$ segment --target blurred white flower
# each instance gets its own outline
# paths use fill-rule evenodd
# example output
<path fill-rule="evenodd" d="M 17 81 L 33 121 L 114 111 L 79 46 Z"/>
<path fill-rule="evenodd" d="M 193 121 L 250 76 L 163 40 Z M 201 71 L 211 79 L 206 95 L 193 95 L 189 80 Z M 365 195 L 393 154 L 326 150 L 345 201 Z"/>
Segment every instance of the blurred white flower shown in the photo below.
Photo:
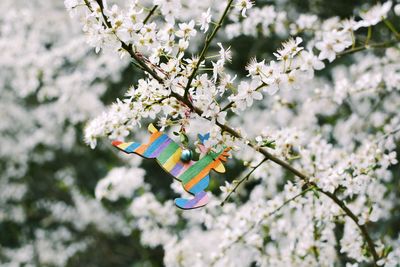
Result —
<path fill-rule="evenodd" d="M 200 30 L 202 30 L 205 34 L 208 31 L 210 22 L 211 22 L 212 15 L 210 13 L 210 8 L 208 8 L 207 11 L 202 13 L 198 24 L 200 25 Z"/>
<path fill-rule="evenodd" d="M 115 201 L 122 197 L 129 198 L 133 196 L 134 191 L 138 189 L 143 186 L 143 181 L 145 172 L 143 169 L 135 168 L 126 168 L 123 167 L 119 168 L 115 168 L 110 171 L 107 176 L 100 180 L 97 185 L 95 191 L 95 195 L 97 199 L 101 199 L 105 198 L 111 201 Z"/>
<path fill-rule="evenodd" d="M 384 4 L 379 3 L 374 6 L 366 11 L 360 13 L 362 20 L 360 23 L 363 27 L 366 27 L 375 25 L 384 19 L 386 19 L 387 15 L 391 8 L 393 3 L 392 1 L 387 1 L 383 3 Z"/>

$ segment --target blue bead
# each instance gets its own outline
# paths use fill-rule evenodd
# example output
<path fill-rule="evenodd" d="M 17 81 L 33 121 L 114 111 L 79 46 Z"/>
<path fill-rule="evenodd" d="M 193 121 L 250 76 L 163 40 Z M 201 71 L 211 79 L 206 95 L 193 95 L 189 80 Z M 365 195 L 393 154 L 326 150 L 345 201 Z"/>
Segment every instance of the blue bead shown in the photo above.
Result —
<path fill-rule="evenodd" d="M 190 161 L 192 158 L 192 151 L 187 149 L 183 149 L 185 150 L 182 150 L 181 157 L 181 161 L 186 162 Z"/>

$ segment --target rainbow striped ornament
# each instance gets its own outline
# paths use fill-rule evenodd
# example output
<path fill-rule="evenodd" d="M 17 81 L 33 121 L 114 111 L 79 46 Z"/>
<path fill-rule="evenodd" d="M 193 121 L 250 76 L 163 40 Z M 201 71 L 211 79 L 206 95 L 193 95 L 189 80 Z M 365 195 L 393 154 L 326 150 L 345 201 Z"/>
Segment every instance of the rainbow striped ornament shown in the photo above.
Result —
<path fill-rule="evenodd" d="M 184 189 L 195 197 L 191 199 L 175 198 L 175 205 L 182 209 L 192 209 L 201 207 L 205 205 L 209 202 L 209 195 L 204 191 L 209 186 L 210 172 L 212 170 L 221 173 L 225 173 L 225 168 L 222 162 L 226 162 L 230 148 L 225 148 L 218 152 L 209 152 L 198 161 L 192 161 L 184 162 L 181 160 L 182 148 L 164 133 L 157 130 L 152 123 L 147 128 L 151 134 L 149 143 L 143 144 L 132 142 L 127 142 L 113 141 L 112 144 L 119 149 L 126 153 L 134 153 L 145 158 L 155 158 L 160 165 L 166 172 L 170 173 L 173 177 L 181 182 Z M 209 134 L 204 136 L 198 135 L 202 143 L 209 138 Z"/>

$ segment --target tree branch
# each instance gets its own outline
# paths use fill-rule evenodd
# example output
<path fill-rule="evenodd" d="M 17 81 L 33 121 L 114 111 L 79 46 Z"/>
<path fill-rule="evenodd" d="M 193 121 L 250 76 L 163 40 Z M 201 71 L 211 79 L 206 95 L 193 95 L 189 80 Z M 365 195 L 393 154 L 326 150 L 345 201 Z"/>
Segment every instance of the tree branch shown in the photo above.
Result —
<path fill-rule="evenodd" d="M 341 207 L 341 208 L 356 224 L 360 230 L 366 241 L 374 260 L 375 266 L 377 266 L 377 262 L 380 258 L 376 251 L 374 242 L 373 241 L 369 234 L 367 229 L 365 225 L 360 225 L 358 221 L 359 221 L 357 216 L 344 204 L 344 202 L 339 199 L 335 194 L 325 191 L 324 191 L 319 188 L 316 189 L 333 200 L 337 205 Z"/>

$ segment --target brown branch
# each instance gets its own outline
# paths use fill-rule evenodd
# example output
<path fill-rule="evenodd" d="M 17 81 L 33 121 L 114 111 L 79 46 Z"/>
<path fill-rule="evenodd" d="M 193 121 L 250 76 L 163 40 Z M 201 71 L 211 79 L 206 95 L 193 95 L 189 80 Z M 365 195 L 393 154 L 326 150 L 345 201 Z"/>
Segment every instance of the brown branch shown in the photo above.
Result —
<path fill-rule="evenodd" d="M 104 7 L 103 2 L 102 0 L 95 0 L 99 6 L 100 7 L 100 11 L 104 21 L 103 23 L 105 23 L 106 27 L 110 28 L 111 30 L 112 26 L 111 24 L 108 20 L 103 11 L 104 11 Z"/>
<path fill-rule="evenodd" d="M 335 194 L 325 191 L 324 191 L 319 188 L 316 189 L 333 200 L 355 223 L 360 230 L 366 241 L 374 260 L 375 266 L 377 266 L 377 262 L 380 258 L 376 251 L 374 242 L 370 236 L 366 227 L 365 224 L 361 225 L 359 223 L 358 217 L 345 205 L 343 201 L 338 198 Z"/>

